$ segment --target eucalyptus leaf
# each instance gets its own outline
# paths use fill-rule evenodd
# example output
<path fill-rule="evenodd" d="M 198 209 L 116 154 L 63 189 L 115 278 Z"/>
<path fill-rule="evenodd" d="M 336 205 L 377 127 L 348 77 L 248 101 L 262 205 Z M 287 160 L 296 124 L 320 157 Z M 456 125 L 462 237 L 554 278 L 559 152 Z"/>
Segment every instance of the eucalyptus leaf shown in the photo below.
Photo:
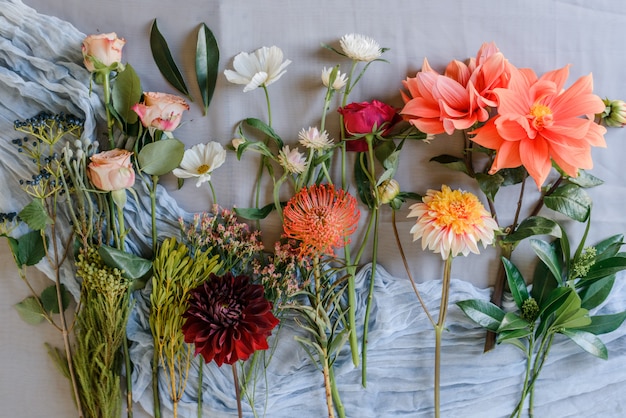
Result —
<path fill-rule="evenodd" d="M 469 175 L 464 159 L 459 157 L 454 156 L 445 154 L 430 158 L 430 162 L 436 162 L 441 164 L 453 170 L 462 172 Z"/>
<path fill-rule="evenodd" d="M 204 107 L 204 113 L 206 116 L 209 105 L 213 96 L 217 80 L 219 60 L 219 49 L 217 41 L 213 33 L 205 23 L 202 23 L 198 31 L 195 62 L 196 72 L 196 76 Z"/>
<path fill-rule="evenodd" d="M 143 278 L 148 274 L 152 267 L 152 263 L 151 261 L 130 253 L 109 246 L 103 245 L 98 248 L 98 252 L 104 263 L 111 268 L 116 268 L 122 271 L 123 276 L 130 280 L 138 280 Z"/>
<path fill-rule="evenodd" d="M 606 347 L 602 341 L 595 335 L 589 332 L 573 329 L 564 329 L 559 332 L 568 337 L 584 350 L 595 356 L 606 360 L 608 357 L 608 352 Z"/>
<path fill-rule="evenodd" d="M 529 298 L 527 286 L 522 275 L 518 269 L 509 259 L 502 257 L 501 260 L 504 266 L 510 290 L 518 308 L 522 309 L 523 302 Z"/>
<path fill-rule="evenodd" d="M 17 239 L 17 260 L 19 261 L 20 267 L 25 265 L 28 266 L 34 266 L 46 255 L 46 251 L 44 243 L 44 239 L 40 231 L 30 231 Z"/>
<path fill-rule="evenodd" d="M 20 302 L 14 305 L 14 307 L 21 319 L 27 323 L 32 325 L 36 325 L 40 323 L 44 320 L 44 313 L 41 308 L 40 304 L 34 296 L 31 296 L 26 298 Z"/>
<path fill-rule="evenodd" d="M 455 304 L 473 321 L 482 327 L 494 332 L 496 333 L 505 315 L 504 311 L 502 309 L 490 302 L 478 299 L 474 299 L 470 300 L 460 301 Z"/>
<path fill-rule="evenodd" d="M 475 177 L 482 192 L 486 195 L 489 200 L 493 202 L 498 191 L 504 181 L 503 177 L 498 174 L 490 175 L 482 173 L 477 173 Z"/>
<path fill-rule="evenodd" d="M 183 158 L 185 149 L 184 145 L 180 140 L 173 138 L 169 138 L 147 144 L 142 148 L 138 155 L 138 161 L 142 171 L 150 175 L 160 176 L 168 173 L 178 167 Z"/>
<path fill-rule="evenodd" d="M 577 221 L 582 222 L 587 221 L 592 204 L 592 200 L 583 188 L 574 184 L 567 184 L 557 188 L 554 193 L 544 196 L 544 205 L 549 208 L 565 215 Z"/>
<path fill-rule="evenodd" d="M 626 311 L 618 313 L 612 314 L 591 316 L 591 323 L 584 327 L 579 328 L 579 330 L 589 332 L 595 335 L 608 333 L 614 331 L 620 327 L 626 318 Z"/>
<path fill-rule="evenodd" d="M 239 216 L 245 219 L 252 220 L 261 220 L 266 218 L 275 208 L 274 204 L 272 203 L 260 208 L 234 208 L 235 213 Z"/>
<path fill-rule="evenodd" d="M 542 240 L 532 239 L 530 242 L 532 248 L 541 261 L 545 264 L 554 276 L 559 282 L 562 280 L 562 269 L 560 260 L 558 255 L 553 246 L 546 242 Z"/>
<path fill-rule="evenodd" d="M 56 285 L 50 285 L 43 290 L 40 296 L 40 299 L 44 309 L 50 313 L 56 314 L 60 312 L 59 309 Z M 71 299 L 71 295 L 62 283 L 60 288 L 62 304 L 62 310 L 65 311 L 69 305 Z"/>
<path fill-rule="evenodd" d="M 126 64 L 124 70 L 118 74 L 112 88 L 112 98 L 113 106 L 116 112 L 126 125 L 130 125 L 135 124 L 138 119 L 138 114 L 130 107 L 140 102 L 143 91 L 141 85 L 140 79 L 134 69 L 130 64 Z"/>
<path fill-rule="evenodd" d="M 152 25 L 150 33 L 150 45 L 152 54 L 155 62 L 159 70 L 166 80 L 175 88 L 186 96 L 191 100 L 190 95 L 181 73 L 174 61 L 171 54 L 170 49 L 165 39 L 159 30 L 157 24 L 157 20 L 155 19 Z"/>
<path fill-rule="evenodd" d="M 31 230 L 39 231 L 44 229 L 48 225 L 53 223 L 52 219 L 48 215 L 44 207 L 41 199 L 34 199 L 18 213 L 20 219 L 26 223 Z"/>
<path fill-rule="evenodd" d="M 518 242 L 531 236 L 540 235 L 549 235 L 558 238 L 562 237 L 562 230 L 558 223 L 551 219 L 539 216 L 533 216 L 527 218 L 520 223 L 515 232 L 503 238 L 503 242 Z"/>

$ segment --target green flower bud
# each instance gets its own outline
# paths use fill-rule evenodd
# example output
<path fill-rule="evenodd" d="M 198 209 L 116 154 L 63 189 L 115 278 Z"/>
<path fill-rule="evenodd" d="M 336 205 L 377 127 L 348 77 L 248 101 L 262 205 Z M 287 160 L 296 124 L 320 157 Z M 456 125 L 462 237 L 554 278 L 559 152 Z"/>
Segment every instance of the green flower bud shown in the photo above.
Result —
<path fill-rule="evenodd" d="M 619 100 L 614 100 L 604 99 L 603 101 L 606 107 L 605 111 L 600 115 L 601 120 L 606 126 L 611 127 L 623 127 L 626 123 L 626 102 Z"/>
<path fill-rule="evenodd" d="M 393 201 L 400 192 L 400 186 L 398 182 L 394 179 L 386 180 L 378 186 L 378 194 L 380 198 L 380 204 L 387 204 Z"/>
<path fill-rule="evenodd" d="M 534 298 L 529 298 L 524 301 L 522 305 L 521 312 L 521 317 L 525 320 L 530 323 L 534 323 L 538 316 L 540 310 L 538 304 Z"/>

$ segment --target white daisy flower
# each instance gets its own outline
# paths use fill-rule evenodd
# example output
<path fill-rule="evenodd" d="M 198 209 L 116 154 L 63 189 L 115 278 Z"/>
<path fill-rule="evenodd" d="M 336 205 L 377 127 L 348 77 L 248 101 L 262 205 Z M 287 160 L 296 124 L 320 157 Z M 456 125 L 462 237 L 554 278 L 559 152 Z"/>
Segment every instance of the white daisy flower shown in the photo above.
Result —
<path fill-rule="evenodd" d="M 172 172 L 176 177 L 183 178 L 197 178 L 196 187 L 200 187 L 202 183 L 210 181 L 212 171 L 219 167 L 225 162 L 226 152 L 224 148 L 217 142 L 212 141 L 206 144 L 198 144 L 189 149 L 185 150 L 183 158 L 180 164 L 180 168 L 176 168 Z"/>
<path fill-rule="evenodd" d="M 306 159 L 304 154 L 300 153 L 297 148 L 290 150 L 289 146 L 284 146 L 279 152 L 278 160 L 281 166 L 287 171 L 294 174 L 299 174 L 304 172 L 306 168 Z"/>
<path fill-rule="evenodd" d="M 347 75 L 337 70 L 336 76 L 334 80 L 332 85 L 332 89 L 339 90 L 343 88 L 347 83 Z M 325 87 L 329 87 L 331 74 L 334 68 L 333 67 L 329 68 L 324 67 L 321 76 L 322 81 Z"/>
<path fill-rule="evenodd" d="M 242 52 L 235 56 L 233 63 L 234 71 L 227 69 L 224 73 L 228 81 L 237 84 L 241 84 L 245 85 L 243 92 L 251 91 L 261 86 L 268 86 L 279 79 L 286 72 L 285 68 L 292 62 L 289 60 L 283 60 L 283 51 L 275 46 L 270 47 L 262 47 L 251 53 Z"/>
<path fill-rule="evenodd" d="M 327 131 L 320 132 L 317 127 L 310 127 L 307 129 L 303 129 L 299 132 L 298 136 L 300 144 L 307 148 L 317 150 L 322 150 L 330 147 L 333 143 L 332 139 L 329 139 Z"/>
<path fill-rule="evenodd" d="M 345 34 L 340 41 L 340 45 L 346 55 L 350 58 L 357 61 L 370 62 L 380 57 L 383 51 L 375 40 L 366 36 L 358 34 Z"/>

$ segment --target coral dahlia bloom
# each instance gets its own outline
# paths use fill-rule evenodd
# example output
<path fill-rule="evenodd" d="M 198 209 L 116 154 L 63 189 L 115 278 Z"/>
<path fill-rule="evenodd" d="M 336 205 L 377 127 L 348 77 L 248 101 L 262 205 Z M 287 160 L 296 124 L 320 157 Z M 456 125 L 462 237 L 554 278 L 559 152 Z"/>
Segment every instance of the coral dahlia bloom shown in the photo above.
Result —
<path fill-rule="evenodd" d="M 356 200 L 353 196 L 341 189 L 337 189 L 332 185 L 321 184 L 302 189 L 288 201 L 283 211 L 283 224 L 285 235 L 301 242 L 301 255 L 321 256 L 325 254 L 334 256 L 334 248 L 341 248 L 349 241 L 349 237 L 356 229 L 360 215 Z"/>
<path fill-rule="evenodd" d="M 452 190 L 444 184 L 441 191 L 429 190 L 423 198 L 423 202 L 410 205 L 410 212 L 407 217 L 418 217 L 417 221 L 410 231 L 413 235 L 413 242 L 422 237 L 422 249 L 428 248 L 436 253 L 440 253 L 444 260 L 450 257 L 454 257 L 460 253 L 466 256 L 471 252 L 479 254 L 478 242 L 482 242 L 484 248 L 494 241 L 494 233 L 498 226 L 496 222 L 474 194 L 460 190 Z"/>
<path fill-rule="evenodd" d="M 279 321 L 272 313 L 272 305 L 264 296 L 264 289 L 262 285 L 252 284 L 247 276 L 235 276 L 230 273 L 220 276 L 211 273 L 209 280 L 191 291 L 187 311 L 182 315 L 187 319 L 182 329 L 186 343 L 195 343 L 195 355 L 201 354 L 207 363 L 214 360 L 219 367 L 224 363 L 232 364 L 239 360 L 246 360 L 257 350 L 268 349 L 267 339 Z"/>
<path fill-rule="evenodd" d="M 593 82 L 591 74 L 580 78 L 567 89 L 563 88 L 569 74 L 569 66 L 549 72 L 538 78 L 531 69 L 514 69 L 507 89 L 498 88 L 493 90 L 498 100 L 498 114 L 482 127 L 474 131 L 473 141 L 487 148 L 496 150 L 496 155 L 490 173 L 494 173 L 501 169 L 517 167 L 523 165 L 539 187 L 544 183 L 551 169 L 553 160 L 568 176 L 576 177 L 579 169 L 592 169 L 591 146 L 606 147 L 604 136 L 606 129 L 593 121 L 593 115 L 606 110 L 602 99 L 592 93 Z"/>

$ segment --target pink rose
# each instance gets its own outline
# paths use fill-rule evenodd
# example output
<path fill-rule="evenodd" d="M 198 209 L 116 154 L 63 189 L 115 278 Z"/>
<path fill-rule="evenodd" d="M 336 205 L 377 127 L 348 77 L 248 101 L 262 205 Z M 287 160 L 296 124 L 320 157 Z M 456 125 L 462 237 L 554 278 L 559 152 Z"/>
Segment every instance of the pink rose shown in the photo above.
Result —
<path fill-rule="evenodd" d="M 88 166 L 87 174 L 89 179 L 93 184 L 97 188 L 104 191 L 113 191 L 125 189 L 132 187 L 135 181 L 135 174 L 130 159 L 132 152 L 120 149 L 113 149 L 113 150 L 101 152 L 90 157 L 91 162 Z"/>
<path fill-rule="evenodd" d="M 162 131 L 169 132 L 173 131 L 180 123 L 184 111 L 189 110 L 189 106 L 183 98 L 172 94 L 149 92 L 144 92 L 143 103 L 136 103 L 131 109 L 137 113 L 144 127 L 151 127 Z"/>
<path fill-rule="evenodd" d="M 390 130 L 396 122 L 401 119 L 396 109 L 384 103 L 377 100 L 371 102 L 351 103 L 337 110 L 344 117 L 344 125 L 346 132 L 353 136 L 374 133 L 382 136 Z M 346 150 L 361 152 L 367 151 L 367 144 L 364 139 L 348 140 L 346 144 Z"/>
<path fill-rule="evenodd" d="M 122 49 L 126 42 L 123 38 L 118 38 L 116 33 L 89 35 L 83 40 L 82 47 L 82 52 L 84 60 L 84 64 L 88 71 L 92 72 L 104 69 L 108 69 L 113 70 L 117 69 L 120 64 L 122 56 Z"/>

